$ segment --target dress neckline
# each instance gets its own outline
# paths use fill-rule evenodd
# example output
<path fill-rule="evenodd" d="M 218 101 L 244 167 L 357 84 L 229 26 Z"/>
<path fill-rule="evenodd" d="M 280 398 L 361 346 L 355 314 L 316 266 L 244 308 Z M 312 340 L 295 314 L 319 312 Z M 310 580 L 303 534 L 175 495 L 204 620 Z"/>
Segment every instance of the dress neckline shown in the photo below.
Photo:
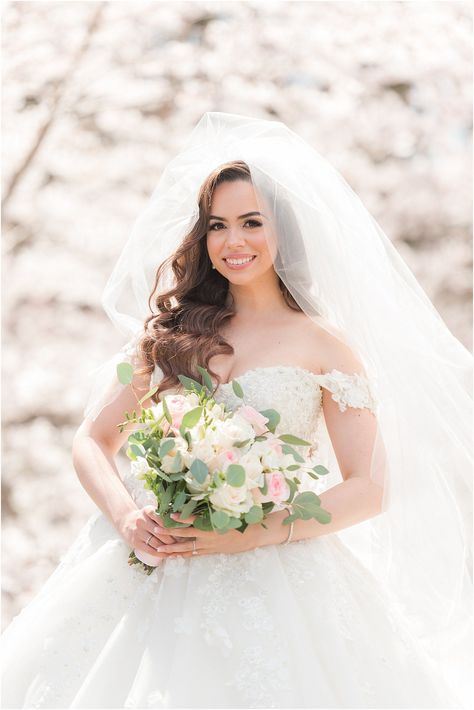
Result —
<path fill-rule="evenodd" d="M 295 365 L 273 365 L 269 366 L 259 366 L 252 368 L 248 369 L 239 375 L 233 377 L 231 381 L 220 383 L 218 387 L 232 386 L 232 380 L 238 380 L 250 374 L 257 373 L 257 372 L 273 370 L 290 370 L 302 372 L 315 378 L 319 378 L 322 377 L 322 374 L 317 374 L 301 366 Z M 213 383 L 217 384 L 214 380 Z"/>

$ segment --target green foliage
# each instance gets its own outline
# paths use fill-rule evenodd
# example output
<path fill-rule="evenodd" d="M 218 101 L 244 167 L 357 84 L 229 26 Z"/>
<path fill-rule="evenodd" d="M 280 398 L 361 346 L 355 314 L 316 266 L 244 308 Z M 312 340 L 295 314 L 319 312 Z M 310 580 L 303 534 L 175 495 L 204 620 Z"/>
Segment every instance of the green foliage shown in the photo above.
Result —
<path fill-rule="evenodd" d="M 183 386 L 186 391 L 195 392 L 200 395 L 203 391 L 203 385 L 192 378 L 188 377 L 184 375 L 177 375 L 178 379 Z"/>
<path fill-rule="evenodd" d="M 250 508 L 250 509 L 244 516 L 245 521 L 249 524 L 259 523 L 263 518 L 263 511 L 260 507 L 255 505 Z"/>
<path fill-rule="evenodd" d="M 116 370 L 118 379 L 121 384 L 127 385 L 132 383 L 133 379 L 133 368 L 131 364 L 127 362 L 122 362 L 116 365 Z"/>
<path fill-rule="evenodd" d="M 223 529 L 228 527 L 228 524 L 230 520 L 230 516 L 224 511 L 219 510 L 211 511 L 211 517 L 212 525 L 219 530 Z"/>
<path fill-rule="evenodd" d="M 200 419 L 202 414 L 203 408 L 202 406 L 198 406 L 185 413 L 182 419 L 182 428 L 191 428 L 197 424 Z"/>
<path fill-rule="evenodd" d="M 226 479 L 229 484 L 234 487 L 241 487 L 245 482 L 245 471 L 244 467 L 238 464 L 230 464 L 226 470 Z"/>
<path fill-rule="evenodd" d="M 209 470 L 205 462 L 197 458 L 192 463 L 190 467 L 190 471 L 194 478 L 199 484 L 203 484 L 209 472 Z"/>
<path fill-rule="evenodd" d="M 272 409 L 266 409 L 259 412 L 269 420 L 266 426 L 273 433 L 275 433 L 276 427 L 280 421 L 280 414 L 276 410 Z"/>
<path fill-rule="evenodd" d="M 166 438 L 162 439 L 159 448 L 159 454 L 160 458 L 162 458 L 170 452 L 175 446 L 175 439 L 170 437 L 171 438 Z"/>
<path fill-rule="evenodd" d="M 176 512 L 181 511 L 186 501 L 187 495 L 182 489 L 176 496 L 173 502 L 173 507 L 172 505 L 173 512 Z"/>
<path fill-rule="evenodd" d="M 318 465 L 314 467 L 313 467 L 312 471 L 313 470 L 319 475 L 317 476 L 325 475 L 329 474 L 329 470 L 325 467 L 322 465 Z"/>
<path fill-rule="evenodd" d="M 292 447 L 287 444 L 283 444 L 282 449 L 283 453 L 287 454 L 291 454 L 297 462 L 304 463 L 305 461 L 304 457 Z"/>
<path fill-rule="evenodd" d="M 172 418 L 167 404 L 166 397 L 162 398 L 163 410 L 165 417 L 169 424 L 172 424 Z"/>
<path fill-rule="evenodd" d="M 309 446 L 312 444 L 311 443 L 304 440 L 291 434 L 280 434 L 279 437 L 280 440 L 288 444 L 299 445 Z"/>
<path fill-rule="evenodd" d="M 197 368 L 200 373 L 202 377 L 202 381 L 204 385 L 208 390 L 210 392 L 214 391 L 213 390 L 213 384 L 209 374 L 207 370 L 201 366 L 197 366 Z"/>
<path fill-rule="evenodd" d="M 186 502 L 181 511 L 181 517 L 183 518 L 187 518 L 192 514 L 196 507 L 198 503 L 198 501 L 196 501 L 191 498 L 191 499 Z"/>
<path fill-rule="evenodd" d="M 141 405 L 144 401 L 151 397 L 155 394 L 159 387 L 158 384 L 151 389 L 139 400 L 139 404 Z"/>
<path fill-rule="evenodd" d="M 232 382 L 232 388 L 235 394 L 238 398 L 243 399 L 244 397 L 243 389 L 237 380 L 234 379 L 230 382 Z"/>
<path fill-rule="evenodd" d="M 235 442 L 233 444 L 234 447 L 238 448 L 242 448 L 248 444 L 250 441 L 251 443 L 251 439 L 247 439 L 247 440 Z"/>

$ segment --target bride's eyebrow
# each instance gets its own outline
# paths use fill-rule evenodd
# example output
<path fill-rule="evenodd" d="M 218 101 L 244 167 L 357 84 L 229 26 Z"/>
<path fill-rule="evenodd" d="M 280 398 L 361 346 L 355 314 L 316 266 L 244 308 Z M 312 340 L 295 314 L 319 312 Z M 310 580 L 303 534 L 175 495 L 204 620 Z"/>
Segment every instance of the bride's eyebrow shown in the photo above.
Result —
<path fill-rule="evenodd" d="M 237 219 L 240 219 L 254 215 L 261 215 L 261 216 L 266 218 L 266 216 L 261 213 L 257 211 L 252 211 L 239 216 Z M 210 214 L 209 219 L 217 219 L 223 221 L 227 221 L 225 218 L 216 216 L 215 215 L 211 215 Z"/>

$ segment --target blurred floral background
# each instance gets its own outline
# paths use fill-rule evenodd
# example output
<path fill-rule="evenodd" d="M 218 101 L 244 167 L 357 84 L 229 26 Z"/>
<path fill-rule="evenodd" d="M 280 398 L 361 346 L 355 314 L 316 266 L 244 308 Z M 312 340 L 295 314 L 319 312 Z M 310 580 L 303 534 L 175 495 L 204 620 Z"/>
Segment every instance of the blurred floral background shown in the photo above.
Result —
<path fill-rule="evenodd" d="M 103 2 L 4 2 L 3 7 L 3 366 L 3 460 L 2 495 L 3 626 L 34 596 L 95 508 L 78 481 L 71 462 L 71 441 L 83 415 L 89 373 L 123 344 L 99 305 L 102 289 L 134 221 L 150 195 L 167 161 L 177 152 L 204 111 L 225 111 L 281 120 L 327 157 L 344 176 L 395 244 L 457 339 L 472 349 L 471 145 L 472 141 L 472 5 L 464 1 L 247 2 L 113 1 Z"/>

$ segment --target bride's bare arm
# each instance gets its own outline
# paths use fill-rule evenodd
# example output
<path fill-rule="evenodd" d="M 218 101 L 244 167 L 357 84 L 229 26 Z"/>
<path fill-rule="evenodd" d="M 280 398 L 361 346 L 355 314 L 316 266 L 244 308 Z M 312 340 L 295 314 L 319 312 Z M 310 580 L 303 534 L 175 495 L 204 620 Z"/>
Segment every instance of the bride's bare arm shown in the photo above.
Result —
<path fill-rule="evenodd" d="M 343 481 L 319 494 L 322 508 L 330 512 L 332 517 L 329 523 L 321 523 L 314 519 L 306 520 L 297 519 L 294 523 L 292 539 L 297 540 L 320 536 L 335 532 L 374 517 L 382 512 L 383 488 L 371 478 L 371 469 L 378 463 L 380 475 L 383 468 L 384 454 L 382 443 L 378 440 L 376 446 L 377 423 L 376 416 L 367 408 L 355 408 L 348 405 L 346 411 L 341 411 L 337 402 L 333 401 L 330 390 L 323 388 L 322 404 L 325 421 Z M 348 347 L 332 336 L 328 341 L 324 371 L 330 372 L 334 368 L 350 374 L 357 373 L 366 376 L 363 366 Z M 281 524 L 283 519 L 288 515 L 288 511 L 279 511 L 268 517 L 268 531 L 260 526 L 259 544 L 273 544 L 282 541 L 289 528 Z"/>
<path fill-rule="evenodd" d="M 125 420 L 124 412 L 137 409 L 137 400 L 146 394 L 149 388 L 149 378 L 135 375 L 132 385 L 123 386 L 119 395 L 103 408 L 95 420 L 87 416 L 76 432 L 73 440 L 72 451 L 73 464 L 80 482 L 84 489 L 99 508 L 129 545 L 150 552 L 150 547 L 145 546 L 145 541 L 149 534 L 155 530 L 155 523 L 135 503 L 122 482 L 115 460 L 115 456 L 126 441 L 129 434 L 138 425 L 128 424 L 122 433 L 117 425 Z M 173 537 L 159 536 L 163 542 L 173 542 Z M 152 406 L 151 400 L 144 400 L 143 407 Z M 112 390 L 116 385 L 116 380 L 111 385 Z"/>

